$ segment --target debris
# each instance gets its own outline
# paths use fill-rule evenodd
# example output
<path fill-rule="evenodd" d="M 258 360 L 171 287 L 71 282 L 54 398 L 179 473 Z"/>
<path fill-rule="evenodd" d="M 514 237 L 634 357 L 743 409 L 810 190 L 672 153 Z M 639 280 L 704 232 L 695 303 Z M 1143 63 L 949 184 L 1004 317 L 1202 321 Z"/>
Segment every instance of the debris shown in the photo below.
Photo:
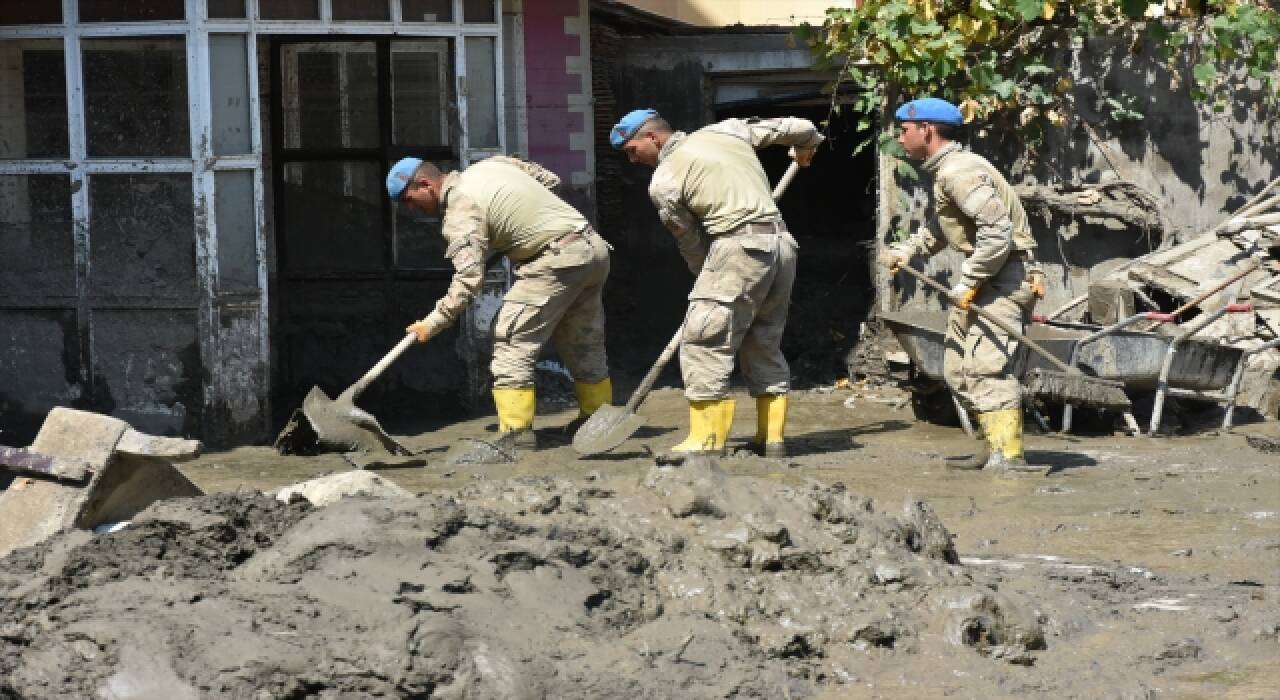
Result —
<path fill-rule="evenodd" d="M 295 497 L 303 497 L 315 507 L 324 507 L 345 498 L 360 496 L 371 498 L 412 498 L 413 494 L 394 483 L 370 472 L 358 471 L 351 471 L 331 475 L 293 484 L 277 491 L 276 498 L 282 502 L 287 503 Z"/>

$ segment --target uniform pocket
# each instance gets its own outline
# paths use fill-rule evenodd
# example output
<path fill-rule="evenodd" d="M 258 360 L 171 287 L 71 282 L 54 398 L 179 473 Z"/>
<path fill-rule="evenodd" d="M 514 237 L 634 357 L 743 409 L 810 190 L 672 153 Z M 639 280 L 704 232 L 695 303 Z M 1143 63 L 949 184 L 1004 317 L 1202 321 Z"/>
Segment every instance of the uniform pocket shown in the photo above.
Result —
<path fill-rule="evenodd" d="M 727 343 L 733 320 L 732 308 L 728 304 L 710 300 L 694 300 L 689 306 L 683 330 L 683 342 L 706 346 L 717 346 Z"/>

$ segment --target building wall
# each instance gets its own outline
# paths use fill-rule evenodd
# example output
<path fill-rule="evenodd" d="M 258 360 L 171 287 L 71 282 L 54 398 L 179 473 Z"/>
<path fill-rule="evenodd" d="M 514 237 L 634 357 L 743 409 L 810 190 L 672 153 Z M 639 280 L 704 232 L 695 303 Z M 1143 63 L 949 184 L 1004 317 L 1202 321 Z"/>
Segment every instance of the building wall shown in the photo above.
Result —
<path fill-rule="evenodd" d="M 700 26 L 721 26 L 741 23 L 748 26 L 781 25 L 793 26 L 805 22 L 816 24 L 822 23 L 827 7 L 853 7 L 856 3 L 852 0 L 791 0 L 784 2 L 773 0 L 628 0 L 627 4 L 652 12 Z"/>
<path fill-rule="evenodd" d="M 588 0 L 538 0 L 524 3 L 523 25 L 525 100 L 527 111 L 527 129 L 528 157 L 559 174 L 564 184 L 566 198 L 594 221 L 594 120 L 591 91 L 592 82 Z"/>

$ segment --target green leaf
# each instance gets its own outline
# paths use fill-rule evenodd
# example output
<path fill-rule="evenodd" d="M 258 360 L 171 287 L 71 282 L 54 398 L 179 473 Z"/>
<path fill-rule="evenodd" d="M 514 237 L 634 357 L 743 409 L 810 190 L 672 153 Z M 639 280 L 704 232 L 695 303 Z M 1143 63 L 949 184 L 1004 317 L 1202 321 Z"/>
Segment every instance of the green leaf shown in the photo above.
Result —
<path fill-rule="evenodd" d="M 1148 4 L 1148 0 L 1119 0 L 1120 10 L 1128 17 L 1132 19 L 1137 19 L 1143 17 Z"/>
<path fill-rule="evenodd" d="M 1024 21 L 1031 21 L 1040 17 L 1043 11 L 1044 4 L 1043 0 L 1015 0 L 1015 5 L 1018 12 Z"/>
<path fill-rule="evenodd" d="M 1026 74 L 1031 77 L 1055 73 L 1055 70 L 1042 63 L 1034 63 L 1025 67 Z"/>
<path fill-rule="evenodd" d="M 1208 86 L 1212 84 L 1216 78 L 1217 72 L 1216 66 L 1211 63 L 1200 63 L 1193 68 L 1193 75 L 1197 83 L 1202 86 Z"/>
<path fill-rule="evenodd" d="M 898 176 L 911 180 L 919 180 L 919 175 L 916 169 L 906 161 L 899 159 L 896 164 L 896 171 Z"/>

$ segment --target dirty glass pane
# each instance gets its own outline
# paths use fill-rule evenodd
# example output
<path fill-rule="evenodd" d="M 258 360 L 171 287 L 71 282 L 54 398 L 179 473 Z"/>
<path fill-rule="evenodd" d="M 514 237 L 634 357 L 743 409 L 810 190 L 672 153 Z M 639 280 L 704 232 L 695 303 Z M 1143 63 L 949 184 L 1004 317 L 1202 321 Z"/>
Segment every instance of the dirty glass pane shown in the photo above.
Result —
<path fill-rule="evenodd" d="M 464 0 L 464 6 L 463 10 L 464 18 L 464 22 L 471 23 L 487 23 L 496 21 L 495 14 L 495 3 L 491 0 Z"/>
<path fill-rule="evenodd" d="M 70 178 L 65 175 L 0 175 L 0 296 L 75 296 L 75 272 L 71 207 Z"/>
<path fill-rule="evenodd" d="M 332 0 L 332 16 L 334 20 L 390 20 L 388 0 Z"/>
<path fill-rule="evenodd" d="M 259 0 L 259 19 L 319 19 L 318 0 Z"/>
<path fill-rule="evenodd" d="M 286 272 L 375 271 L 385 269 L 385 246 L 382 225 L 382 176 L 378 164 L 363 162 L 286 163 L 284 172 Z"/>
<path fill-rule="evenodd" d="M 68 156 L 66 84 L 62 41 L 55 39 L 0 41 L 0 158 L 39 158 L 64 157 Z"/>
<path fill-rule="evenodd" d="M 88 155 L 95 157 L 170 156 L 190 156 L 190 147 L 185 42 L 183 38 L 158 38 L 95 39 L 83 41 L 84 91 L 87 146 Z"/>
<path fill-rule="evenodd" d="M 150 300 L 165 299 L 195 302 L 197 290 L 192 183 L 190 174 L 107 174 L 89 176 L 90 224 L 90 294 L 100 297 L 126 297 Z"/>
<path fill-rule="evenodd" d="M 178 20 L 184 19 L 184 0 L 79 0 L 79 13 L 81 22 L 112 22 Z"/>
<path fill-rule="evenodd" d="M 452 0 L 402 0 L 402 20 L 406 22 L 452 22 Z"/>
<path fill-rule="evenodd" d="M 452 83 L 452 56 L 451 41 L 446 39 L 429 39 L 417 41 L 398 41 L 393 43 L 391 50 L 393 142 L 398 145 L 443 147 L 451 144 L 450 96 Z"/>
<path fill-rule="evenodd" d="M 211 81 L 213 151 L 215 155 L 244 154 L 251 152 L 251 140 L 248 61 L 246 38 L 242 35 L 210 35 L 210 55 L 212 68 Z"/>
<path fill-rule="evenodd" d="M 467 107 L 470 148 L 497 148 L 499 144 L 496 92 L 495 53 L 495 39 L 488 37 L 469 37 L 465 40 L 467 72 L 468 98 Z"/>
<path fill-rule="evenodd" d="M 62 13 L 61 0 L 44 0 L 42 1 L 16 2 L 8 2 L 0 3 L 0 25 L 34 24 L 39 23 L 62 23 Z"/>
<path fill-rule="evenodd" d="M 246 17 L 245 0 L 208 0 L 208 18 L 215 19 L 229 18 L 233 19 Z"/>
<path fill-rule="evenodd" d="M 376 55 L 374 42 L 325 42 L 287 45 L 282 50 L 282 67 L 284 79 L 284 139 L 286 148 L 370 148 L 379 146 Z"/>
<path fill-rule="evenodd" d="M 223 171 L 215 173 L 215 209 L 219 292 L 255 291 L 258 287 L 258 263 L 256 247 L 253 171 Z"/>

